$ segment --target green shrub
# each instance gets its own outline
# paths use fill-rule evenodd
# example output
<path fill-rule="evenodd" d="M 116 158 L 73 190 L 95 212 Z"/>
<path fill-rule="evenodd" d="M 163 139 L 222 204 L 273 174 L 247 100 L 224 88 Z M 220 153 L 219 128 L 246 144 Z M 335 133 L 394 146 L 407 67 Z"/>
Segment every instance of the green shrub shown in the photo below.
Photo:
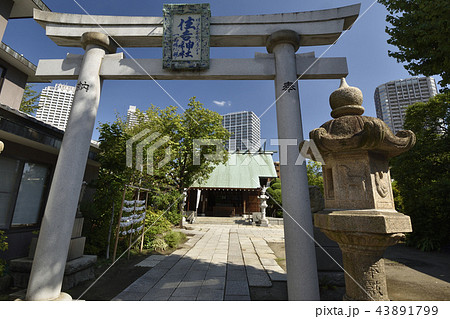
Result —
<path fill-rule="evenodd" d="M 0 230 L 0 251 L 6 251 L 8 248 L 8 243 L 6 241 L 7 237 L 8 236 L 4 235 L 4 232 Z"/>
<path fill-rule="evenodd" d="M 179 244 L 186 239 L 186 235 L 184 233 L 171 231 L 165 235 L 164 238 L 165 242 L 167 243 L 169 247 L 174 248 L 178 247 Z"/>
<path fill-rule="evenodd" d="M 172 225 L 165 217 L 163 211 L 156 211 L 148 210 L 146 215 L 145 224 L 144 247 L 147 248 L 152 248 L 151 245 L 152 241 L 157 238 L 157 235 L 163 234 L 167 232 L 172 229 Z"/>
<path fill-rule="evenodd" d="M 168 248 L 168 244 L 163 240 L 165 239 L 160 238 L 156 238 L 150 242 L 149 247 L 150 248 L 156 251 L 164 251 Z"/>
<path fill-rule="evenodd" d="M 170 191 L 165 191 L 167 192 L 162 191 L 156 192 L 155 195 L 151 196 L 150 200 L 154 208 L 164 210 L 169 208 L 167 212 L 164 215 L 165 218 L 174 225 L 178 225 L 181 219 L 181 215 L 179 211 L 179 205 L 177 204 L 181 201 L 180 193 L 174 190 Z"/>
<path fill-rule="evenodd" d="M 281 204 L 282 206 L 281 189 L 281 184 L 278 182 L 274 182 L 276 183 L 271 183 L 271 188 L 270 186 L 267 190 L 267 194 L 269 198 L 267 202 L 268 206 L 268 214 L 273 217 L 283 217 L 282 210 L 280 206 Z"/>

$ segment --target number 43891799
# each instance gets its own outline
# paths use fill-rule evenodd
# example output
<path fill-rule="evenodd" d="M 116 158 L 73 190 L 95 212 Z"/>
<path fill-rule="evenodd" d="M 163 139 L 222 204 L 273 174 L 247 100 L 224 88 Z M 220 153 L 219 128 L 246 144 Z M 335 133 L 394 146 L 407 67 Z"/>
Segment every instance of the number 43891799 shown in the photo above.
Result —
<path fill-rule="evenodd" d="M 384 306 L 378 306 L 375 312 L 376 312 L 380 315 L 401 315 L 399 316 L 406 315 L 433 315 L 433 316 L 438 314 L 438 307 L 436 306 L 394 306 L 390 306 L 386 305 Z"/>

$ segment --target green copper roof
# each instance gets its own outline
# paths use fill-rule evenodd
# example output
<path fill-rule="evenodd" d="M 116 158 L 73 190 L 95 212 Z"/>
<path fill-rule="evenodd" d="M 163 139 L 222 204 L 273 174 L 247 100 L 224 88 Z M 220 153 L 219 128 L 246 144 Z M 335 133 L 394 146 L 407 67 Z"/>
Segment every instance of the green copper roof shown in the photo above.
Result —
<path fill-rule="evenodd" d="M 200 185 L 197 181 L 190 187 L 199 188 L 238 188 L 251 189 L 260 188 L 259 177 L 277 177 L 271 153 L 266 153 L 253 154 L 247 153 L 230 153 L 228 161 L 224 164 L 218 165 L 210 175 L 207 181 L 205 181 Z"/>

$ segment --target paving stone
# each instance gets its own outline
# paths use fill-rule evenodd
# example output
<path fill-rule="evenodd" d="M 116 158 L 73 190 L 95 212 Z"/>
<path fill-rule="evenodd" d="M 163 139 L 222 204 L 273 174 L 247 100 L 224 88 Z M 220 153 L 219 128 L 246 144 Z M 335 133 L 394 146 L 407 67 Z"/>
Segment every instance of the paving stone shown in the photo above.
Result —
<path fill-rule="evenodd" d="M 138 301 L 142 299 L 146 293 L 147 292 L 140 292 L 126 291 L 122 291 L 121 293 L 112 299 L 112 301 Z"/>
<path fill-rule="evenodd" d="M 264 253 L 262 254 L 258 254 L 259 258 L 272 259 L 276 259 L 276 255 L 273 253 Z"/>
<path fill-rule="evenodd" d="M 239 251 L 233 250 L 235 251 L 229 251 L 228 254 L 228 258 L 233 257 L 241 257 L 242 259 L 242 254 L 240 250 Z"/>
<path fill-rule="evenodd" d="M 173 254 L 170 255 L 183 256 L 189 251 L 189 248 L 185 248 L 183 249 L 179 249 L 171 253 Z"/>
<path fill-rule="evenodd" d="M 287 281 L 287 276 L 288 275 L 277 272 L 268 271 L 268 273 L 270 277 L 271 281 Z"/>
<path fill-rule="evenodd" d="M 243 252 L 243 257 L 246 258 L 258 258 L 258 256 L 255 251 L 251 251 L 249 252 Z"/>
<path fill-rule="evenodd" d="M 247 271 L 247 277 L 249 286 L 254 287 L 271 287 L 272 283 L 268 275 L 265 270 L 253 270 L 255 269 Z"/>
<path fill-rule="evenodd" d="M 228 254 L 228 247 L 220 248 L 222 247 L 217 247 L 215 250 L 215 254 Z"/>
<path fill-rule="evenodd" d="M 209 264 L 212 258 L 212 256 L 205 257 L 201 257 L 199 256 L 196 261 L 199 263 L 205 263 Z"/>
<path fill-rule="evenodd" d="M 160 261 L 158 260 L 145 260 L 135 265 L 135 267 L 150 267 L 148 268 L 155 267 Z"/>
<path fill-rule="evenodd" d="M 152 255 L 134 266 L 141 267 L 153 267 L 155 266 L 167 256 L 164 255 Z"/>
<path fill-rule="evenodd" d="M 168 300 L 175 289 L 158 289 L 152 288 L 152 289 L 140 299 L 143 301 L 164 301 Z"/>
<path fill-rule="evenodd" d="M 170 280 L 163 278 L 157 284 L 152 287 L 152 289 L 176 289 L 180 283 L 182 281 L 180 280 Z"/>
<path fill-rule="evenodd" d="M 168 270 L 163 268 L 159 268 L 155 267 L 150 270 L 143 275 L 137 280 L 141 280 L 150 282 L 155 283 L 161 279 L 168 271 Z"/>
<path fill-rule="evenodd" d="M 219 277 L 225 277 L 226 275 L 226 269 L 224 266 L 223 268 L 212 270 L 208 270 L 206 274 L 205 279 L 207 279 Z"/>
<path fill-rule="evenodd" d="M 171 274 L 179 272 L 180 273 L 187 273 L 191 268 L 193 264 L 193 261 L 191 260 L 181 260 L 184 261 L 189 261 L 186 263 L 180 263 L 180 262 L 173 266 L 173 267 L 167 272 Z"/>
<path fill-rule="evenodd" d="M 164 277 L 167 277 L 173 279 L 179 279 L 181 280 L 186 274 L 189 268 L 181 269 L 171 268 L 173 269 L 168 270 Z"/>
<path fill-rule="evenodd" d="M 267 258 L 261 258 L 260 260 L 263 266 L 266 267 L 278 266 L 277 262 L 273 259 Z"/>
<path fill-rule="evenodd" d="M 265 266 L 263 267 L 267 270 L 269 270 L 285 274 L 286 273 L 285 270 L 278 265 L 274 266 Z"/>
<path fill-rule="evenodd" d="M 260 260 L 257 256 L 258 255 L 251 255 L 249 256 L 244 256 L 244 262 L 258 262 L 259 264 Z"/>
<path fill-rule="evenodd" d="M 225 277 L 215 277 L 213 278 L 208 278 L 203 281 L 202 285 L 202 289 L 217 289 L 224 290 L 225 286 Z"/>
<path fill-rule="evenodd" d="M 206 274 L 207 271 L 190 270 L 183 279 L 183 281 L 187 281 L 202 280 L 205 278 Z"/>
<path fill-rule="evenodd" d="M 125 292 L 144 293 L 144 294 L 150 290 L 157 282 L 159 278 L 151 280 L 151 279 L 140 277 L 123 291 Z"/>
<path fill-rule="evenodd" d="M 209 267 L 210 263 L 198 263 L 196 264 L 192 264 L 194 265 L 190 268 L 193 270 L 200 271 L 208 272 L 207 271 Z"/>
<path fill-rule="evenodd" d="M 232 264 L 228 263 L 230 264 L 227 264 L 227 272 L 237 271 L 244 270 L 245 272 L 245 267 L 244 265 L 240 265 Z"/>
<path fill-rule="evenodd" d="M 200 250 L 195 252 L 194 251 L 190 251 L 186 253 L 183 257 L 188 258 L 195 260 L 197 258 L 201 251 Z"/>
<path fill-rule="evenodd" d="M 246 281 L 247 279 L 246 271 L 244 270 L 237 270 L 233 271 L 228 271 L 227 274 L 227 281 L 231 280 L 232 282 L 233 280 L 240 281 Z"/>
<path fill-rule="evenodd" d="M 224 299 L 224 290 L 222 289 L 210 289 L 204 288 L 202 287 L 199 292 L 198 296 L 197 297 L 197 301 L 223 301 Z"/>
<path fill-rule="evenodd" d="M 184 288 L 197 287 L 201 287 L 203 283 L 203 280 L 183 280 L 178 286 L 177 288 Z"/>
<path fill-rule="evenodd" d="M 236 256 L 229 256 L 228 259 L 228 263 L 238 265 L 243 265 L 244 263 L 244 262 L 243 258 L 239 256 L 240 257 Z"/>
<path fill-rule="evenodd" d="M 175 259 L 176 258 L 168 259 L 171 257 L 177 257 L 175 256 L 170 256 L 157 264 L 159 268 L 164 268 L 169 269 L 171 268 L 178 262 L 179 258 Z"/>
<path fill-rule="evenodd" d="M 231 281 L 227 280 L 226 283 L 225 291 L 225 295 L 249 295 L 249 290 L 248 286 L 247 281 L 237 281 L 233 280 Z"/>
<path fill-rule="evenodd" d="M 172 268 L 167 271 L 167 275 L 171 275 L 182 274 L 184 275 L 191 269 L 192 263 L 193 265 L 192 261 L 190 259 L 191 263 L 179 264 L 178 263 L 172 267 Z M 157 267 L 159 267 L 158 265 Z"/>
<path fill-rule="evenodd" d="M 175 290 L 172 295 L 174 297 L 184 296 L 188 296 L 196 298 L 200 290 L 201 286 L 202 285 L 197 285 L 199 286 L 185 287 L 179 287 L 176 289 Z"/>
<path fill-rule="evenodd" d="M 224 264 L 228 263 L 227 262 L 227 258 L 225 257 L 216 257 L 218 258 L 213 258 L 210 263 L 211 264 L 219 265 Z"/>
<path fill-rule="evenodd" d="M 273 267 L 265 267 L 266 270 L 272 281 L 287 281 L 287 276 L 283 269 L 281 267 L 277 266 L 275 268 L 275 266 Z"/>

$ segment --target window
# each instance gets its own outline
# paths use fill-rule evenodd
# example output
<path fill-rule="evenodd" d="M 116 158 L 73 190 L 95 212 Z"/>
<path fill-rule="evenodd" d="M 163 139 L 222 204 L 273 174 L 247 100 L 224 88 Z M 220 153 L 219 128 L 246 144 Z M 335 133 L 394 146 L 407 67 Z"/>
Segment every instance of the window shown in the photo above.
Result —
<path fill-rule="evenodd" d="M 0 228 L 7 229 L 11 226 L 14 227 L 34 225 L 38 223 L 43 210 L 45 195 L 49 178 L 50 169 L 49 166 L 5 157 L 0 157 L 0 179 L 3 181 L 0 184 Z"/>
<path fill-rule="evenodd" d="M 24 166 L 17 198 L 11 225 L 14 226 L 37 224 L 43 200 L 43 195 L 47 180 L 48 172 L 48 167 L 42 165 L 31 163 L 25 163 Z"/>

